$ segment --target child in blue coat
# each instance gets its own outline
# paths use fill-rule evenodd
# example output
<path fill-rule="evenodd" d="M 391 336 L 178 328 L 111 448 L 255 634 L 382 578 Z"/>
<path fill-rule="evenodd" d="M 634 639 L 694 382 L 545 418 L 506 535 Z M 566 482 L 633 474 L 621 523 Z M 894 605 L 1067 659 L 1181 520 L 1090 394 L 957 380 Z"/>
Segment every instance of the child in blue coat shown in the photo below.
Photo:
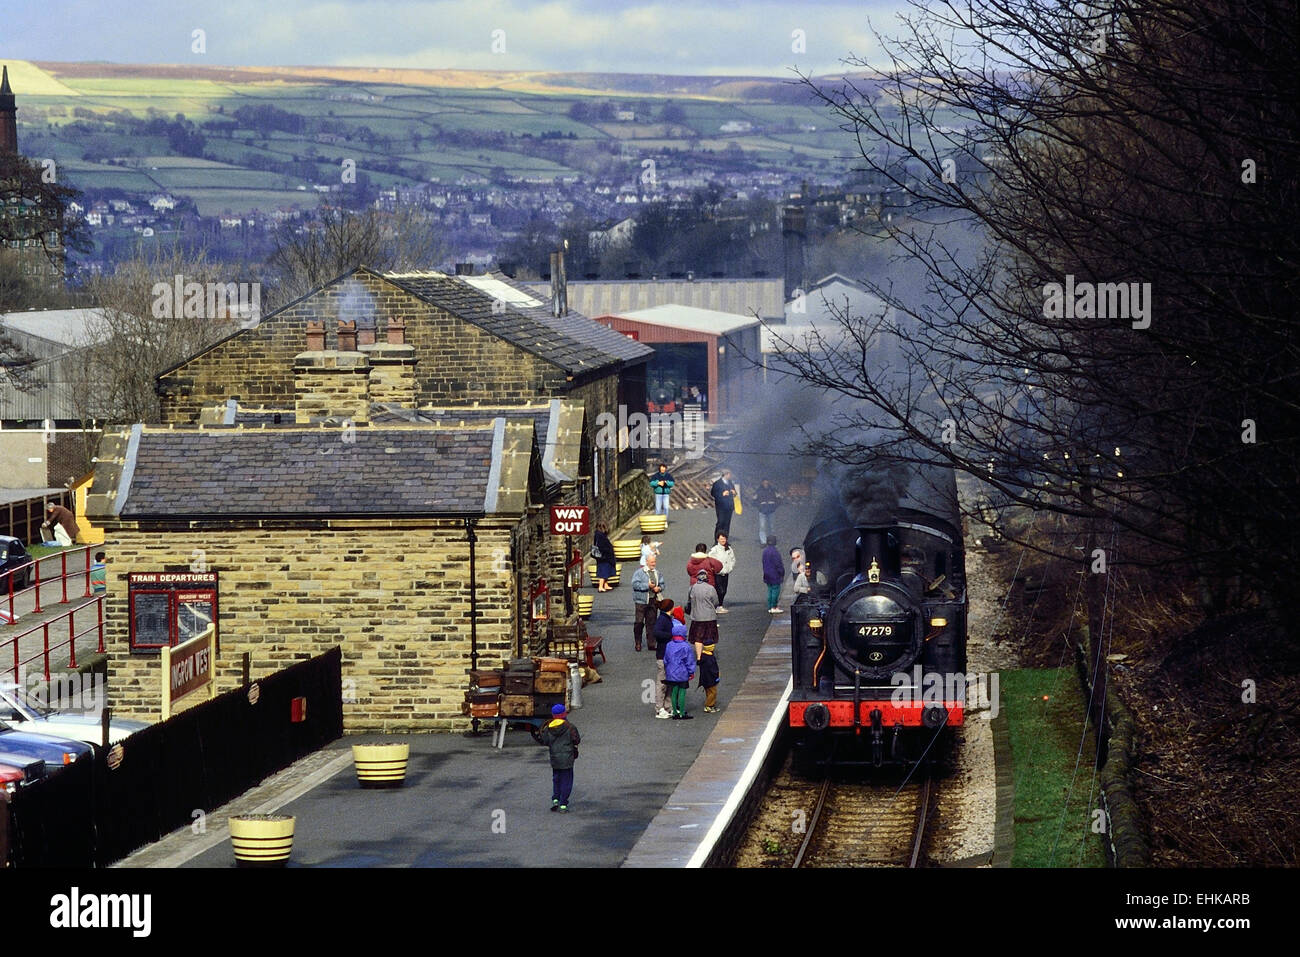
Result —
<path fill-rule="evenodd" d="M 694 717 L 686 713 L 686 698 L 690 680 L 696 669 L 696 658 L 694 649 L 686 640 L 686 635 L 674 628 L 673 639 L 664 653 L 664 662 L 666 682 L 671 689 L 672 719 L 691 719 Z"/>

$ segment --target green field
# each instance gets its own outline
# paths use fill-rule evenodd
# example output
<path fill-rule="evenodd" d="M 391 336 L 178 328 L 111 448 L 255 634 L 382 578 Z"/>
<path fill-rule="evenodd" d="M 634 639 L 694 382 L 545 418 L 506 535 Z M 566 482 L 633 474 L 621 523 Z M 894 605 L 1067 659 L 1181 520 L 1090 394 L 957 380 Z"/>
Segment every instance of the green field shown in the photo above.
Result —
<path fill-rule="evenodd" d="M 619 83 L 617 77 L 595 77 L 596 89 L 582 89 L 583 75 L 495 74 L 340 68 L 294 75 L 291 70 L 271 70 L 282 79 L 236 68 L 135 67 L 89 64 L 32 64 L 13 60 L 10 73 L 20 102 L 19 133 L 29 155 L 55 158 L 73 186 L 145 192 L 163 191 L 195 200 L 202 212 L 240 211 L 272 199 L 275 205 L 315 206 L 320 195 L 296 187 L 337 182 L 340 161 L 351 158 L 376 186 L 442 181 L 503 170 L 508 177 L 564 177 L 593 166 L 619 140 L 634 152 L 699 149 L 719 152 L 738 145 L 749 159 L 783 169 L 851 165 L 855 145 L 823 111 L 812 107 L 718 97 L 712 80 L 687 83 L 691 92 L 668 95 L 603 89 Z M 202 158 L 173 156 L 168 135 L 146 135 L 112 117 L 123 113 L 172 123 L 178 113 L 198 130 Z M 259 129 L 244 127 L 229 133 L 204 126 L 228 123 L 241 107 L 269 106 L 297 117 L 291 134 L 275 119 Z M 568 115 L 575 103 L 639 110 L 639 122 L 579 122 Z M 566 157 L 532 155 L 541 135 L 557 133 Z M 661 109 L 670 103 L 682 109 L 685 120 L 671 124 L 658 123 Z M 719 127 L 730 121 L 750 121 L 756 128 L 748 133 L 722 134 Z M 379 171 L 375 167 L 399 163 L 405 176 Z M 465 145 L 466 136 L 483 135 L 483 144 Z M 658 89 L 683 78 L 659 78 Z M 260 164 L 281 164 L 282 170 L 260 170 Z"/>
<path fill-rule="evenodd" d="M 1073 669 L 1031 669 L 1000 672 L 1000 703 L 1007 716 L 1011 740 L 1015 788 L 1015 845 L 1013 867 L 1104 867 L 1106 862 L 1101 836 L 1094 832 L 1099 796 L 1093 768 L 1093 733 L 1085 733 L 1083 721 L 1086 705 Z"/>

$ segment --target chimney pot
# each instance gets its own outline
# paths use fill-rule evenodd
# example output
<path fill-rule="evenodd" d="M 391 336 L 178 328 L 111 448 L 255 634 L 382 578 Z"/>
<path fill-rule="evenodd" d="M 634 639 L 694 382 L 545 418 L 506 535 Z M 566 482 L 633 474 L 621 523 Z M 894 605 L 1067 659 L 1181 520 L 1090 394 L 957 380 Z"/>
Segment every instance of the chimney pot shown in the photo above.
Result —
<path fill-rule="evenodd" d="M 342 352 L 351 352 L 356 351 L 357 341 L 356 321 L 347 321 L 339 320 L 338 327 L 338 350 Z"/>
<path fill-rule="evenodd" d="M 323 351 L 325 347 L 325 328 L 323 322 L 315 320 L 308 320 L 306 327 L 306 351 Z"/>
<path fill-rule="evenodd" d="M 399 317 L 395 317 L 389 320 L 387 328 L 387 340 L 389 344 L 400 345 L 405 344 L 405 321 Z"/>

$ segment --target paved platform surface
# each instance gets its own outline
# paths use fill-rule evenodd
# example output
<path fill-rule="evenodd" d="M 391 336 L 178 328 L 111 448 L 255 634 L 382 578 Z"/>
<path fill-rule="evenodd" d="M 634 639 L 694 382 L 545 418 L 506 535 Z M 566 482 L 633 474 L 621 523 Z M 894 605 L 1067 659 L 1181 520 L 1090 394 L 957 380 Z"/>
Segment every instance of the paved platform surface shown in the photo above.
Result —
<path fill-rule="evenodd" d="M 695 721 L 655 720 L 649 699 L 655 673 L 654 654 L 633 651 L 631 573 L 636 563 L 625 564 L 622 586 L 597 596 L 589 630 L 604 636 L 608 662 L 598 665 L 603 682 L 583 688 L 583 706 L 571 715 L 583 738 L 569 814 L 549 812 L 551 776 L 546 751 L 524 730 L 509 731 L 503 751 L 492 748 L 488 731 L 475 738 L 463 735 L 347 736 L 207 817 L 205 833 L 182 830 L 124 860 L 123 866 L 234 866 L 223 818 L 233 809 L 294 814 L 297 819 L 292 866 L 339 867 L 480 866 L 484 867 L 619 866 L 666 803 L 716 727 L 723 722 L 773 617 L 767 612 L 755 513 L 752 509 L 732 521 L 738 568 L 731 577 L 727 606 L 732 612 L 720 621 L 721 715 L 705 715 L 702 690 L 692 685 L 688 704 Z M 397 738 L 411 743 L 412 756 L 406 787 L 392 791 L 361 790 L 356 784 L 349 757 L 352 743 Z M 709 540 L 715 523 L 712 509 L 673 510 L 659 563 L 667 574 L 668 596 L 681 604 L 686 596 L 685 563 L 695 543 Z M 790 508 L 782 516 L 784 528 L 807 528 L 807 517 Z"/>

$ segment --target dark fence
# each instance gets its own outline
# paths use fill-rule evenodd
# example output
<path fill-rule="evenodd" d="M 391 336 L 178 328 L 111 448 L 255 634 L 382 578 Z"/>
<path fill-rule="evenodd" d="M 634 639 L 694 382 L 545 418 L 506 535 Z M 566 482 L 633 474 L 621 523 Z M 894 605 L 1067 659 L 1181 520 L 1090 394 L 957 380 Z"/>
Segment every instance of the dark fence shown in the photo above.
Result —
<path fill-rule="evenodd" d="M 341 652 L 338 648 L 257 681 L 259 700 L 251 705 L 247 688 L 236 689 L 131 736 L 122 743 L 121 763 L 112 770 L 103 751 L 15 793 L 10 800 L 10 856 L 14 867 L 103 867 L 193 821 L 194 810 L 212 811 L 291 763 L 342 736 Z M 306 720 L 291 722 L 292 699 L 306 698 Z"/>

